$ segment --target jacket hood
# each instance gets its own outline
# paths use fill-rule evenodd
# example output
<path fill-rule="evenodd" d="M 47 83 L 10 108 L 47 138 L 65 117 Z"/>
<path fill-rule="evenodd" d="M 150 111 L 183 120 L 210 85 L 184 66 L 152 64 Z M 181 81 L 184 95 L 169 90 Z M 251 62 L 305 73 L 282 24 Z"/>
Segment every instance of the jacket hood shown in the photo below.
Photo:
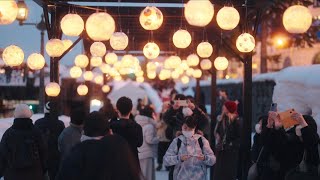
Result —
<path fill-rule="evenodd" d="M 148 116 L 137 115 L 135 118 L 136 122 L 141 126 L 143 127 L 144 126 L 148 124 L 153 124 L 151 125 L 156 126 L 156 122 L 151 118 L 147 117 Z"/>

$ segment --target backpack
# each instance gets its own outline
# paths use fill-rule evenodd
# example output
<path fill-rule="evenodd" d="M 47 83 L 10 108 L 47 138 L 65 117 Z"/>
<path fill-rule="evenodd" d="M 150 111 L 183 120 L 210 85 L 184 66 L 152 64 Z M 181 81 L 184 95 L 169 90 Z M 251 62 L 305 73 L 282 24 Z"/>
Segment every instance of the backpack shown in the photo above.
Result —
<path fill-rule="evenodd" d="M 173 180 L 173 174 L 175 166 L 174 165 L 167 168 L 169 168 L 169 180 Z M 179 152 L 179 150 L 181 146 L 182 141 L 178 138 L 177 145 L 177 156 Z M 198 142 L 202 151 L 203 154 L 203 143 L 202 138 L 201 136 L 198 140 Z"/>

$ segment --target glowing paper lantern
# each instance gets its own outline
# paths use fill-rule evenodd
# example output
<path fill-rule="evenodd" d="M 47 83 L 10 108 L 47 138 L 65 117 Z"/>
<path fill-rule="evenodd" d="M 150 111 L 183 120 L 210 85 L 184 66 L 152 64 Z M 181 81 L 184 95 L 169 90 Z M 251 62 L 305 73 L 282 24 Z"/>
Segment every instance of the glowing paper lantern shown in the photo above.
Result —
<path fill-rule="evenodd" d="M 188 76 L 182 76 L 181 78 L 181 82 L 184 84 L 188 84 L 190 80 Z"/>
<path fill-rule="evenodd" d="M 84 29 L 84 22 L 82 18 L 78 14 L 74 14 L 70 13 L 71 14 L 66 14 L 62 19 L 60 23 L 61 25 L 61 29 L 64 34 L 68 36 L 79 36 L 82 32 Z"/>
<path fill-rule="evenodd" d="M 202 58 L 208 58 L 212 55 L 213 51 L 213 49 L 212 45 L 208 42 L 201 42 L 197 47 L 197 54 Z"/>
<path fill-rule="evenodd" d="M 19 47 L 14 45 L 9 45 L 11 46 L 6 47 L 4 51 L 3 50 L 2 58 L 4 62 L 7 66 L 12 66 L 10 67 L 17 66 L 21 65 L 24 59 L 24 54 L 23 50 Z"/>
<path fill-rule="evenodd" d="M 147 70 L 150 71 L 156 71 L 157 67 L 157 65 L 156 64 L 152 62 L 148 62 L 146 68 L 147 66 Z"/>
<path fill-rule="evenodd" d="M 208 0 L 189 0 L 187 4 L 185 4 L 184 14 L 186 19 L 189 24 L 194 26 L 203 27 L 209 24 L 211 21 L 214 15 L 214 8 L 212 3 Z"/>
<path fill-rule="evenodd" d="M 181 58 L 178 56 L 172 56 L 170 57 L 171 65 L 172 70 L 173 69 L 179 67 L 181 63 Z"/>
<path fill-rule="evenodd" d="M 148 78 L 151 79 L 155 79 L 156 77 L 156 72 L 148 72 L 147 75 Z"/>
<path fill-rule="evenodd" d="M 240 15 L 238 11 L 233 7 L 229 7 L 225 6 L 218 11 L 217 16 L 217 23 L 221 29 L 226 30 L 231 30 L 235 28 L 239 23 L 240 19 Z"/>
<path fill-rule="evenodd" d="M 221 70 L 222 71 L 228 68 L 228 63 L 229 65 L 227 58 L 225 57 L 217 57 L 214 62 L 214 65 L 217 70 Z"/>
<path fill-rule="evenodd" d="M 176 31 L 173 36 L 173 41 L 174 45 L 178 48 L 185 48 L 189 46 L 191 44 L 192 38 L 190 34 L 187 30 L 183 30 L 181 29 L 177 31 Z"/>
<path fill-rule="evenodd" d="M 47 42 L 46 46 L 46 50 L 47 54 L 51 57 L 59 57 L 63 54 L 65 50 L 63 42 L 59 39 L 51 39 Z"/>
<path fill-rule="evenodd" d="M 14 0 L 4 0 L 0 1 L 0 25 L 5 25 L 13 23 L 16 19 L 18 13 L 18 9 L 17 4 Z"/>
<path fill-rule="evenodd" d="M 134 61 L 133 56 L 129 54 L 125 55 L 124 55 L 121 60 L 121 67 L 124 68 L 128 68 L 132 67 L 132 65 Z"/>
<path fill-rule="evenodd" d="M 148 6 L 141 12 L 139 19 L 141 25 L 144 29 L 149 30 L 155 30 L 159 28 L 162 25 L 163 21 L 163 16 L 161 11 L 157 8 L 153 6 L 152 7 Z"/>
<path fill-rule="evenodd" d="M 178 72 L 174 71 L 171 73 L 171 78 L 174 79 L 178 79 L 180 75 Z"/>
<path fill-rule="evenodd" d="M 45 64 L 45 60 L 43 56 L 42 55 L 37 53 L 34 53 L 30 55 L 27 60 L 28 67 L 33 70 L 39 70 L 43 68 Z"/>
<path fill-rule="evenodd" d="M 127 48 L 129 42 L 128 37 L 125 33 L 121 32 L 117 32 L 113 33 L 110 39 L 110 43 L 111 47 L 115 50 L 122 50 L 126 49 L 126 46 Z"/>
<path fill-rule="evenodd" d="M 136 81 L 141 83 L 144 82 L 144 77 L 140 76 L 141 77 L 137 77 L 136 80 Z"/>
<path fill-rule="evenodd" d="M 106 93 L 110 92 L 111 89 L 109 85 L 104 85 L 102 86 L 102 90 L 105 94 Z"/>
<path fill-rule="evenodd" d="M 201 78 L 202 74 L 202 71 L 200 69 L 196 69 L 192 72 L 194 73 L 192 74 L 194 78 Z"/>
<path fill-rule="evenodd" d="M 91 71 L 87 71 L 83 73 L 83 77 L 85 80 L 86 81 L 91 81 L 93 78 L 93 73 Z"/>
<path fill-rule="evenodd" d="M 190 67 L 189 66 L 187 62 L 187 60 L 182 60 L 180 66 L 180 67 L 182 70 L 186 70 Z"/>
<path fill-rule="evenodd" d="M 101 84 L 99 85 L 103 84 L 103 80 L 104 80 L 102 75 L 99 75 L 95 77 L 94 80 L 96 84 Z"/>
<path fill-rule="evenodd" d="M 73 66 L 70 70 L 70 76 L 73 78 L 77 78 L 81 77 L 82 73 L 82 72 L 81 68 L 77 66 Z"/>
<path fill-rule="evenodd" d="M 154 59 L 158 57 L 160 53 L 160 49 L 158 45 L 156 43 L 152 42 L 148 42 L 145 46 L 144 45 L 143 52 L 146 58 L 150 59 Z"/>
<path fill-rule="evenodd" d="M 212 68 L 212 63 L 209 59 L 205 59 L 201 61 L 200 65 L 201 69 L 206 70 L 208 70 Z"/>
<path fill-rule="evenodd" d="M 77 88 L 77 92 L 80 96 L 84 96 L 87 95 L 88 91 L 88 87 L 85 85 L 79 85 Z"/>
<path fill-rule="evenodd" d="M 115 31 L 115 22 L 113 18 L 108 13 L 102 12 L 98 12 L 90 15 L 86 22 L 86 31 L 88 35 L 92 40 L 97 41 L 105 41 L 109 40 L 112 35 Z"/>
<path fill-rule="evenodd" d="M 251 34 L 247 33 L 244 33 L 242 34 L 238 37 L 236 41 L 236 45 L 237 49 L 241 52 L 247 53 L 253 51 L 253 50 L 255 47 L 255 40 L 253 36 Z"/>
<path fill-rule="evenodd" d="M 192 67 L 193 66 L 197 66 L 198 65 L 200 61 L 199 57 L 195 54 L 190 54 L 187 58 L 187 62 L 188 66 Z"/>
<path fill-rule="evenodd" d="M 105 61 L 107 64 L 111 64 L 111 65 L 116 63 L 118 60 L 118 56 L 114 53 L 107 53 L 105 57 Z"/>
<path fill-rule="evenodd" d="M 106 45 L 105 47 L 104 43 L 100 42 L 94 42 L 90 47 L 90 54 L 91 52 L 92 56 L 101 57 L 105 55 L 106 53 Z"/>
<path fill-rule="evenodd" d="M 103 63 L 103 64 L 99 66 L 100 70 L 104 73 L 106 74 L 109 73 L 110 69 L 111 69 L 110 65 Z"/>
<path fill-rule="evenodd" d="M 190 68 L 186 70 L 186 75 L 191 76 L 193 75 L 194 69 L 192 68 Z"/>
<path fill-rule="evenodd" d="M 83 68 L 87 67 L 88 63 L 89 65 L 89 59 L 86 55 L 80 54 L 81 55 L 77 55 L 74 62 L 76 66 L 81 67 L 79 68 Z"/>
<path fill-rule="evenodd" d="M 101 65 L 102 63 L 102 58 L 100 57 L 91 57 L 91 58 L 90 62 L 92 67 L 97 67 Z"/>
<path fill-rule="evenodd" d="M 114 80 L 117 81 L 121 81 L 122 79 L 123 78 L 119 75 L 115 76 L 114 75 Z"/>
<path fill-rule="evenodd" d="M 73 42 L 71 40 L 67 39 L 63 40 L 62 41 L 62 42 L 64 46 L 64 51 L 65 51 L 70 47 L 72 46 Z"/>
<path fill-rule="evenodd" d="M 55 97 L 59 95 L 60 91 L 60 87 L 58 83 L 54 82 L 50 82 L 50 83 L 46 85 L 45 90 L 46 94 L 50 97 Z"/>
<path fill-rule="evenodd" d="M 286 30 L 290 33 L 304 33 L 309 29 L 312 24 L 312 15 L 310 11 L 307 7 L 300 5 L 293 5 L 295 6 L 291 6 L 284 12 L 283 17 L 283 24 Z"/>

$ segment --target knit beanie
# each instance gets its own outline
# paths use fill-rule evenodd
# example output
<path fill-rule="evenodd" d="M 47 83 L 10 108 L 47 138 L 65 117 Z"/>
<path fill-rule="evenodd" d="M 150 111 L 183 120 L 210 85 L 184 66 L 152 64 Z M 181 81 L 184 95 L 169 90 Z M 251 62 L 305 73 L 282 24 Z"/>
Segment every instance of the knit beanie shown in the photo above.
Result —
<path fill-rule="evenodd" d="M 230 113 L 236 113 L 237 111 L 237 104 L 233 101 L 228 101 L 224 103 L 224 105 Z"/>
<path fill-rule="evenodd" d="M 51 106 L 50 102 L 47 102 L 44 107 L 44 112 L 45 114 L 50 113 L 51 108 L 50 104 Z"/>
<path fill-rule="evenodd" d="M 89 114 L 88 119 L 87 117 L 84 123 L 84 133 L 86 136 L 93 137 L 104 136 L 108 133 L 109 129 L 110 129 L 108 120 L 107 120 L 101 112 L 94 111 Z"/>
<path fill-rule="evenodd" d="M 26 104 L 20 104 L 18 105 L 17 105 L 14 111 L 14 118 L 31 118 L 31 117 L 33 114 L 28 105 Z"/>

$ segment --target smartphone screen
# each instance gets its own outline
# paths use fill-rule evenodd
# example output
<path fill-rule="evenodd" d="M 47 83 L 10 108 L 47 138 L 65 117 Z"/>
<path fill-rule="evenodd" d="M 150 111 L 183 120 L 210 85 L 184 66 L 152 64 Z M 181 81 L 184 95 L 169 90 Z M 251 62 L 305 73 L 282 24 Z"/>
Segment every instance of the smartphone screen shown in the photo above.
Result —
<path fill-rule="evenodd" d="M 284 128 L 286 129 L 298 124 L 300 124 L 297 121 L 291 118 L 292 114 L 296 111 L 294 109 L 290 109 L 284 112 L 279 113 L 281 123 L 282 123 Z"/>

